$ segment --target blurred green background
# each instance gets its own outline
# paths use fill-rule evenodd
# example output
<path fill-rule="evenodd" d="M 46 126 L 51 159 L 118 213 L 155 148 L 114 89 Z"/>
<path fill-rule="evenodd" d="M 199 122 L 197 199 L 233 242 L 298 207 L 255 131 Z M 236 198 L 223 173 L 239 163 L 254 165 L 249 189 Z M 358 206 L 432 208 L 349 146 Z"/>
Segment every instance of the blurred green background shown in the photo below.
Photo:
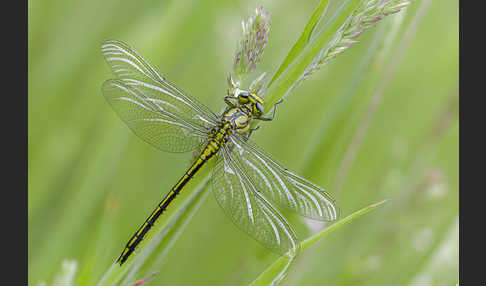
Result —
<path fill-rule="evenodd" d="M 118 256 L 127 240 L 190 164 L 191 155 L 160 152 L 135 136 L 116 115 L 100 93 L 101 83 L 112 76 L 100 53 L 100 44 L 109 38 L 125 41 L 181 89 L 199 98 L 215 111 L 221 111 L 234 51 L 241 31 L 241 21 L 261 5 L 270 13 L 271 26 L 270 38 L 259 70 L 273 73 L 299 36 L 318 1 L 226 1 L 147 0 L 141 1 L 75 1 L 44 0 L 28 2 L 28 153 L 29 196 L 28 201 L 28 285 L 53 285 L 63 273 L 63 261 L 76 261 L 72 285 L 95 285 Z M 322 186 L 338 200 L 343 217 L 356 210 L 384 199 L 389 202 L 331 234 L 315 246 L 300 254 L 284 285 L 457 285 L 458 274 L 458 1 L 419 0 L 398 14 L 388 17 L 359 38 L 360 42 L 333 60 L 292 92 L 279 107 L 276 121 L 264 124 L 252 139 L 286 167 Z M 210 194 L 189 223 L 162 263 L 150 268 L 161 271 L 146 285 L 247 285 L 278 257 L 234 227 Z M 322 226 L 291 216 L 290 220 L 301 238 L 306 238 Z"/>

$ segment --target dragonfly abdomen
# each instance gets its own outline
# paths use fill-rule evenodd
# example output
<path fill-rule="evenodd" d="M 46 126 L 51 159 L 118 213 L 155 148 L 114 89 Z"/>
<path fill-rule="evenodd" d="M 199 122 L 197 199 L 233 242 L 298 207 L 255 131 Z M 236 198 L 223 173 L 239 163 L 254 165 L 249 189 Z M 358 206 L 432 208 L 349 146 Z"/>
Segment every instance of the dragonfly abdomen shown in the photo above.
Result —
<path fill-rule="evenodd" d="M 210 140 L 195 162 L 186 172 L 174 186 L 148 218 L 147 218 L 145 222 L 131 238 L 120 256 L 116 262 L 122 265 L 133 252 L 140 243 L 157 220 L 167 209 L 184 187 L 200 169 L 204 164 L 216 154 L 224 143 L 223 138 L 215 138 Z M 224 130 L 217 133 L 226 134 L 227 131 L 223 129 Z"/>

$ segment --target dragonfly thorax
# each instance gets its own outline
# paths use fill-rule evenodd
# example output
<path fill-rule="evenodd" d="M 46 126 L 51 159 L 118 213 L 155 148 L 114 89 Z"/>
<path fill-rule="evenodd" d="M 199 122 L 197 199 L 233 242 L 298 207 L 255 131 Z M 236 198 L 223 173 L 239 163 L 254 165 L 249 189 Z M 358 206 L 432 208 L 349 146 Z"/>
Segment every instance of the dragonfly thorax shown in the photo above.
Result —
<path fill-rule="evenodd" d="M 223 125 L 227 125 L 233 131 L 240 133 L 244 133 L 248 131 L 253 114 L 251 108 L 251 104 L 245 104 L 237 107 L 230 108 L 223 113 L 222 120 Z"/>

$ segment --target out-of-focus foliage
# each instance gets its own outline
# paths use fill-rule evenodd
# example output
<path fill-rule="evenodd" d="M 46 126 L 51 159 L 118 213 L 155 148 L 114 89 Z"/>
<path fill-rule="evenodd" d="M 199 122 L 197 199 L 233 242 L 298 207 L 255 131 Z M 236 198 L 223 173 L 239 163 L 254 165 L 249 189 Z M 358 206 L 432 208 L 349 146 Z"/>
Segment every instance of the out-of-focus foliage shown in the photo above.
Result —
<path fill-rule="evenodd" d="M 238 38 L 241 32 L 241 21 L 261 5 L 270 13 L 271 30 L 265 52 L 256 73 L 275 71 L 301 34 L 318 1 L 250 1 L 93 1 L 42 0 L 28 2 L 29 163 L 28 238 L 29 285 L 55 285 L 61 281 L 73 281 L 73 285 L 95 285 L 121 252 L 126 241 L 190 164 L 191 155 L 160 152 L 138 139 L 113 112 L 101 95 L 100 86 L 104 80 L 112 77 L 100 54 L 100 44 L 107 39 L 118 39 L 128 43 L 177 86 L 198 98 L 216 111 L 221 110 Z M 387 17 L 358 38 L 359 42 L 313 74 L 290 94 L 278 108 L 276 121 L 261 125 L 252 138 L 288 168 L 320 185 L 336 197 L 343 217 L 363 207 L 384 199 L 390 201 L 366 215 L 335 231 L 296 258 L 284 285 L 455 285 L 458 275 L 458 1 L 417 0 L 399 14 Z M 278 257 L 234 227 L 211 196 L 206 197 L 163 260 L 139 271 L 133 281 L 142 279 L 159 270 L 146 285 L 247 285 Z M 302 240 L 323 226 L 289 215 Z M 341 1 L 330 1 L 330 11 L 335 11 Z"/>

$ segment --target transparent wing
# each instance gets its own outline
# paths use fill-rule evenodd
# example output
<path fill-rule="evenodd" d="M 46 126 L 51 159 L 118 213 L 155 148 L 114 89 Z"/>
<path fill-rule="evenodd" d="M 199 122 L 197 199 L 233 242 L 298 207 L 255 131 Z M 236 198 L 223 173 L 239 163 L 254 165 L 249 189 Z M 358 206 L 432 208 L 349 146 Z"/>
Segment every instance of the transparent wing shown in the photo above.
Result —
<path fill-rule="evenodd" d="M 218 154 L 218 161 L 213 169 L 211 181 L 212 189 L 218 203 L 222 208 L 226 215 L 231 219 L 234 224 L 268 249 L 278 254 L 283 255 L 290 251 L 290 254 L 295 255 L 299 252 L 300 244 L 293 230 L 283 217 L 278 212 L 255 187 L 245 173 L 231 156 L 227 147 L 223 147 Z"/>
<path fill-rule="evenodd" d="M 297 213 L 303 216 L 318 220 L 333 221 L 339 217 L 339 209 L 332 197 L 322 189 L 314 184 L 282 167 L 267 155 L 256 145 L 237 134 L 233 134 L 230 138 L 233 147 L 231 156 L 237 161 L 245 173 L 247 174 L 255 188 L 271 201 L 276 203 L 280 207 L 288 209 Z"/>
<path fill-rule="evenodd" d="M 206 139 L 208 130 L 216 125 L 217 117 L 212 111 L 194 98 L 182 92 L 158 74 L 156 70 L 126 44 L 118 41 L 106 41 L 102 46 L 101 50 L 116 79 L 106 81 L 103 85 L 102 90 L 105 97 L 117 113 L 138 136 L 161 150 L 175 152 L 183 152 L 192 150 Z"/>
<path fill-rule="evenodd" d="M 102 87 L 103 94 L 107 100 L 120 117 L 129 127 L 132 131 L 142 139 L 159 149 L 171 152 L 184 152 L 192 150 L 207 140 L 207 129 L 202 126 L 196 125 L 173 114 L 164 110 L 160 105 L 153 101 L 153 97 L 149 97 L 141 90 L 135 87 L 126 85 L 123 81 L 116 79 L 105 81 Z"/>

